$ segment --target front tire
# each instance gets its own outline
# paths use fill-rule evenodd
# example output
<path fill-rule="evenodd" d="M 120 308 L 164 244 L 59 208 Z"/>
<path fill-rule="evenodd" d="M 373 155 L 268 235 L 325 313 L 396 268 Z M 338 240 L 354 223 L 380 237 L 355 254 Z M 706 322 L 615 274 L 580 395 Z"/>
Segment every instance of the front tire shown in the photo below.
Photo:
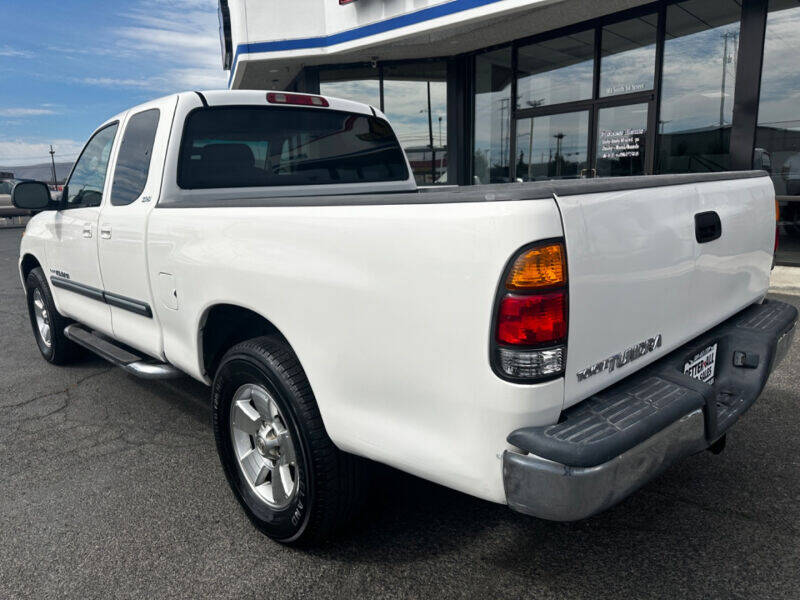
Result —
<path fill-rule="evenodd" d="M 72 322 L 57 312 L 47 280 L 42 269 L 38 267 L 31 270 L 26 279 L 26 293 L 30 320 L 37 345 L 43 357 L 49 362 L 56 365 L 63 365 L 73 361 L 82 354 L 82 349 L 64 335 L 64 328 Z"/>
<path fill-rule="evenodd" d="M 289 545 L 324 539 L 349 519 L 361 496 L 358 483 L 361 476 L 360 459 L 338 450 L 327 435 L 314 397 L 304 372 L 291 348 L 280 339 L 268 336 L 243 342 L 230 349 L 222 359 L 215 375 L 212 392 L 213 427 L 222 466 L 233 492 L 254 525 L 272 539 Z"/>

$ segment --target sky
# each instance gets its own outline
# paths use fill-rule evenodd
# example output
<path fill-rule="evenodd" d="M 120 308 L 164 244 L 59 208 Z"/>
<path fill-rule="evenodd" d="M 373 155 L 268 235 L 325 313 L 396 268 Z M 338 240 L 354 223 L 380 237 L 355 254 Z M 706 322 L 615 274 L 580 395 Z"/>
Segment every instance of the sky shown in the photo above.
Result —
<path fill-rule="evenodd" d="M 196 89 L 226 89 L 226 73 L 221 66 L 216 0 L 0 0 L 0 155 L 0 165 L 11 166 L 36 164 L 49 161 L 49 143 L 54 146 L 57 162 L 74 160 L 85 142 L 97 126 L 110 117 L 142 102 L 175 92 Z"/>

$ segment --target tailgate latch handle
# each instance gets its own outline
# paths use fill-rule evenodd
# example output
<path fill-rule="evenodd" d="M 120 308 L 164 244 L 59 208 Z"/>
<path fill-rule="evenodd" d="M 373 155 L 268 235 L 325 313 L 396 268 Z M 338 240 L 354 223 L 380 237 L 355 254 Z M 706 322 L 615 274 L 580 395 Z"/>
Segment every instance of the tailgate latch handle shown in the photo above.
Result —
<path fill-rule="evenodd" d="M 709 211 L 698 213 L 694 216 L 695 222 L 695 227 L 696 239 L 698 243 L 707 243 L 715 240 L 721 237 L 722 233 L 722 228 L 719 215 L 714 211 Z"/>

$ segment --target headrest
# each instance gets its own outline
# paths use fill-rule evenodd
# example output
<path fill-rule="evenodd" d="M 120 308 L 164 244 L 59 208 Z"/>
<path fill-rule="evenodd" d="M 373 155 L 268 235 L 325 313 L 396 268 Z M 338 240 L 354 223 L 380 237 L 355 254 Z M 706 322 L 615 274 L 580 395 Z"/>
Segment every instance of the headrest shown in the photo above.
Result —
<path fill-rule="evenodd" d="M 205 167 L 233 169 L 249 168 L 254 166 L 254 156 L 252 150 L 248 145 L 240 143 L 215 143 L 204 146 L 201 150 L 202 162 Z"/>

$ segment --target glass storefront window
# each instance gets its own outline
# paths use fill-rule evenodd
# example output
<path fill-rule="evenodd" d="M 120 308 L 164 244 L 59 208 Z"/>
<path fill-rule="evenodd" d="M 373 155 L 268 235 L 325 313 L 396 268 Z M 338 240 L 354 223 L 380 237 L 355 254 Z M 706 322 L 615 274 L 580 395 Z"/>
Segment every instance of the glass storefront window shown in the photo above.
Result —
<path fill-rule="evenodd" d="M 476 56 L 475 63 L 475 95 L 473 169 L 474 184 L 509 182 L 509 154 L 512 69 L 511 71 L 511 48 L 506 48 Z"/>
<path fill-rule="evenodd" d="M 657 25 L 657 15 L 652 14 L 602 27 L 601 37 L 600 96 L 608 96 L 645 91 L 653 88 L 655 68 L 655 60 Z"/>
<path fill-rule="evenodd" d="M 517 108 L 522 109 L 592 98 L 595 30 L 589 30 L 574 35 L 564 36 L 542 42 L 519 47 L 518 52 L 518 91 Z"/>
<path fill-rule="evenodd" d="M 376 107 L 380 107 L 380 89 L 378 69 L 366 68 L 328 69 L 319 71 L 319 82 L 320 94 L 328 96 L 338 97 L 364 103 Z"/>
<path fill-rule="evenodd" d="M 524 181 L 532 181 L 542 179 L 575 178 L 586 174 L 589 122 L 588 111 L 576 112 L 521 119 L 516 122 L 516 179 Z"/>
<path fill-rule="evenodd" d="M 765 39 L 756 142 L 754 153 L 754 167 L 766 169 L 771 174 L 779 206 L 779 248 L 775 259 L 782 264 L 800 265 L 800 105 L 796 99 L 800 86 L 800 71 L 797 67 L 797 50 L 800 46 L 800 5 L 794 0 L 770 0 Z"/>
<path fill-rule="evenodd" d="M 656 172 L 666 173 L 716 171 L 730 169 L 729 148 L 741 12 L 741 3 L 736 0 L 690 0 L 667 6 L 667 13 L 662 84 L 662 92 Z"/>
<path fill-rule="evenodd" d="M 598 130 L 596 156 L 596 175 L 601 177 L 610 176 L 627 176 L 644 174 L 648 103 L 602 108 L 598 110 Z"/>
<path fill-rule="evenodd" d="M 407 154 L 418 186 L 447 183 L 447 95 L 446 62 L 424 62 L 384 67 L 384 111 L 393 127 L 400 142 Z"/>

